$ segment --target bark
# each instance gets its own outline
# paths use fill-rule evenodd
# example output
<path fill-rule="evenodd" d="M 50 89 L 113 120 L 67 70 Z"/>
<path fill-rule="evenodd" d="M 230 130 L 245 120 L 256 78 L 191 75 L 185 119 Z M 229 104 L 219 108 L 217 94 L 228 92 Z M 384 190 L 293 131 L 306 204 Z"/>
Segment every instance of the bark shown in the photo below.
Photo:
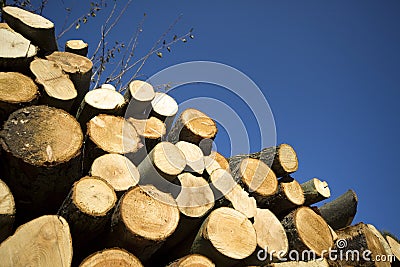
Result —
<path fill-rule="evenodd" d="M 96 252 L 92 254 L 82 261 L 82 263 L 78 266 L 83 267 L 88 267 L 111 266 L 138 267 L 143 267 L 142 263 L 132 254 L 123 249 L 119 248 L 111 248 L 109 249 L 105 249 L 101 251 Z"/>
<path fill-rule="evenodd" d="M 171 263 L 166 267 L 185 267 L 194 266 L 209 267 L 213 267 L 215 266 L 213 262 L 211 260 L 204 256 L 197 254 L 190 254 Z"/>
<path fill-rule="evenodd" d="M 157 92 L 154 98 L 151 102 L 151 107 L 150 116 L 153 116 L 158 118 L 166 124 L 167 133 L 169 132 L 172 126 L 172 124 L 178 111 L 178 105 L 174 99 L 172 97 L 165 93 Z"/>
<path fill-rule="evenodd" d="M 68 40 L 65 44 L 65 52 L 73 53 L 81 56 L 86 57 L 88 52 L 88 44 L 82 40 Z"/>
<path fill-rule="evenodd" d="M 319 202 L 329 198 L 330 196 L 330 190 L 328 185 L 327 182 L 319 180 L 320 179 L 314 178 L 300 185 L 303 190 L 305 199 L 304 205 L 308 206 Z"/>
<path fill-rule="evenodd" d="M 13 226 L 15 218 L 15 211 L 16 213 L 14 198 L 8 186 L 1 180 L 0 181 L 0 243 L 12 234 Z"/>
<path fill-rule="evenodd" d="M 154 89 L 152 85 L 146 82 L 138 80 L 134 80 L 129 84 L 129 88 L 126 91 L 125 96 L 124 94 L 125 101 L 129 103 L 126 113 L 126 117 L 130 117 L 138 119 L 146 119 L 149 117 L 149 113 L 152 107 L 151 103 L 156 95 Z"/>

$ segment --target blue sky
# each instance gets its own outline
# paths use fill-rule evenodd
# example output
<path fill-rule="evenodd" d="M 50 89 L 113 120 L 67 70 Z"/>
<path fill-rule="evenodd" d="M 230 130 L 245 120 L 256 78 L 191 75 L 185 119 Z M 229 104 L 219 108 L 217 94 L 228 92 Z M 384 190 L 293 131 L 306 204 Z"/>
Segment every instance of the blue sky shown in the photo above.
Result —
<path fill-rule="evenodd" d="M 134 1 L 112 37 L 118 40 L 126 40 L 135 29 L 145 11 L 147 16 L 137 51 L 137 55 L 143 55 L 181 12 L 184 16 L 168 37 L 184 32 L 193 27 L 195 39 L 172 46 L 172 52 L 163 51 L 163 58 L 150 57 L 141 73 L 148 77 L 169 66 L 179 63 L 196 60 L 207 60 L 226 64 L 239 70 L 252 79 L 262 91 L 269 104 L 275 119 L 277 143 L 290 143 L 296 149 L 299 159 L 299 171 L 292 175 L 301 182 L 317 177 L 329 183 L 333 198 L 352 188 L 359 195 L 359 209 L 355 220 L 373 224 L 379 229 L 386 229 L 400 236 L 397 212 L 399 181 L 397 170 L 400 146 L 399 138 L 400 56 L 400 1 L 319 1 L 313 0 L 299 1 Z M 255 151 L 261 147 L 260 132 L 249 109 L 240 99 L 216 86 L 204 84 L 191 84 L 172 93 L 180 103 L 192 98 L 204 97 L 221 100 L 241 115 L 250 134 L 250 150 Z M 97 18 L 91 20 L 77 31 L 72 30 L 60 40 L 60 45 L 68 38 L 81 38 L 89 42 L 91 48 L 96 45 L 99 35 L 99 25 L 107 12 L 100 12 Z M 45 16 L 55 21 L 57 26 L 63 24 L 63 7 L 70 7 L 77 13 L 87 8 L 89 2 L 80 1 L 54 0 L 44 12 Z M 234 148 L 241 147 L 241 142 L 229 145 L 226 138 L 231 133 L 222 129 L 216 141 L 218 150 L 227 156 Z M 221 123 L 227 128 L 233 124 L 222 119 Z M 201 109 L 206 112 L 213 109 L 208 105 Z"/>

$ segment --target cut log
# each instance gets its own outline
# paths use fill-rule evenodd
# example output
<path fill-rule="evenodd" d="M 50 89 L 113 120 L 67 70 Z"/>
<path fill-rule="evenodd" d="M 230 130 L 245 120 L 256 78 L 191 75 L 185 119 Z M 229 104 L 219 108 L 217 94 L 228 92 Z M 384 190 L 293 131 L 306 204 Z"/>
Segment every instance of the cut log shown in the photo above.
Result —
<path fill-rule="evenodd" d="M 337 231 L 338 237 L 339 238 L 332 250 L 337 250 L 336 258 L 328 257 L 329 265 L 333 267 L 346 266 L 369 266 L 390 267 L 390 261 L 382 261 L 380 260 L 385 251 L 376 235 L 363 223 L 359 223 L 359 224 L 341 229 Z M 341 253 L 344 257 L 339 257 Z"/>
<path fill-rule="evenodd" d="M 238 155 L 230 158 L 229 161 L 232 169 L 241 159 L 250 157 L 251 158 L 259 159 L 269 166 L 274 172 L 277 177 L 283 177 L 288 175 L 298 170 L 298 161 L 296 153 L 294 149 L 290 145 L 286 144 L 281 144 L 280 146 L 274 147 L 265 148 L 258 152 L 250 154 Z"/>
<path fill-rule="evenodd" d="M 0 243 L 12 234 L 13 226 L 15 218 L 15 211 L 16 213 L 14 198 L 8 186 L 1 180 L 0 181 Z"/>
<path fill-rule="evenodd" d="M 155 93 L 152 85 L 146 82 L 138 80 L 135 80 L 130 83 L 128 88 L 124 96 L 126 102 L 129 102 L 126 112 L 126 117 L 130 117 L 138 119 L 144 119 L 148 118 L 149 113 L 152 107 L 151 103 L 155 97 Z"/>
<path fill-rule="evenodd" d="M 299 183 L 294 179 L 290 177 L 286 177 L 279 180 L 278 185 L 278 189 L 277 193 L 271 196 L 261 199 L 260 197 L 258 204 L 262 207 L 268 208 L 273 212 L 278 215 L 280 215 L 290 210 L 299 206 L 303 205 L 305 200 L 304 196 L 303 191 Z"/>
<path fill-rule="evenodd" d="M 0 23 L 0 39 L 2 40 L 0 43 L 0 71 L 18 71 L 26 73 L 29 71 L 29 66 L 34 57 L 37 53 L 37 47 L 31 44 L 31 42 L 21 35 L 13 30 L 5 23 Z"/>
<path fill-rule="evenodd" d="M 102 267 L 100 266 L 109 267 L 115 266 L 124 267 L 143 267 L 140 261 L 132 254 L 123 249 L 119 248 L 110 248 L 112 249 L 107 249 L 94 253 L 82 261 L 82 263 L 78 266 L 83 267 Z"/>
<path fill-rule="evenodd" d="M 151 106 L 152 108 L 150 112 L 150 116 L 153 116 L 158 118 L 164 122 L 166 124 L 167 132 L 169 132 L 172 126 L 172 124 L 178 111 L 178 105 L 176 101 L 172 97 L 165 93 L 157 92 L 156 91 L 154 99 L 151 102 Z"/>
<path fill-rule="evenodd" d="M 100 114 L 106 114 L 118 116 L 123 115 L 124 98 L 121 94 L 115 91 L 102 88 L 89 91 L 85 96 L 77 112 L 76 117 L 78 121 L 81 125 L 83 132 L 86 133 L 87 125 L 86 125 L 91 119 Z"/>
<path fill-rule="evenodd" d="M 213 262 L 211 260 L 204 256 L 197 254 L 190 254 L 171 263 L 166 267 L 213 267 L 215 266 Z"/>
<path fill-rule="evenodd" d="M 254 221 L 253 225 L 255 229 L 256 233 L 257 241 L 257 248 L 253 254 L 244 260 L 244 263 L 251 265 L 264 265 L 271 262 L 275 261 L 286 256 L 289 250 L 289 245 L 286 233 L 284 228 L 276 216 L 272 212 L 267 209 L 257 209 L 256 215 L 254 217 Z"/>
<path fill-rule="evenodd" d="M 202 150 L 205 156 L 210 155 L 212 147 L 212 143 L 217 133 L 217 127 L 215 121 L 202 112 L 198 110 L 190 108 L 183 111 L 168 135 L 168 141 L 175 143 L 179 141 L 186 141 L 198 145 Z"/>
<path fill-rule="evenodd" d="M 116 91 L 116 89 L 114 85 L 105 83 L 106 84 L 102 84 L 100 88 L 103 89 L 108 89 L 114 91 Z"/>
<path fill-rule="evenodd" d="M 343 228 L 350 225 L 353 220 L 357 210 L 358 199 L 356 193 L 352 190 L 348 190 L 347 192 L 335 199 L 325 204 L 318 209 L 321 215 L 330 226 L 335 230 Z"/>
<path fill-rule="evenodd" d="M 8 267 L 37 266 L 71 266 L 72 258 L 72 242 L 68 224 L 63 217 L 53 215 L 47 215 L 35 219 L 19 227 L 13 235 L 0 244 L 0 252 L 1 266 Z"/>
<path fill-rule="evenodd" d="M 31 41 L 39 47 L 44 53 L 51 52 L 58 50 L 55 35 L 55 31 L 54 24 L 47 19 L 37 14 L 35 14 L 17 7 L 7 6 L 2 8 L 2 16 L 8 25 L 14 30 L 22 35 L 26 38 Z"/>
<path fill-rule="evenodd" d="M 154 147 L 143 161 L 139 164 L 138 169 L 141 177 L 140 184 L 151 184 L 155 186 L 161 191 L 171 193 L 174 197 L 179 193 L 180 187 L 172 183 L 176 181 L 177 177 L 184 169 L 186 165 L 186 160 L 184 155 L 181 150 L 171 143 L 167 142 L 161 142 Z"/>
<path fill-rule="evenodd" d="M 82 40 L 68 40 L 65 44 L 65 52 L 68 52 L 76 54 L 82 56 L 86 57 L 88 53 L 88 44 Z"/>
<path fill-rule="evenodd" d="M 252 224 L 243 214 L 233 209 L 225 207 L 221 207 L 213 211 L 207 218 L 202 225 L 192 246 L 191 252 L 204 255 L 213 261 L 218 266 L 233 266 L 238 263 L 238 261 L 250 256 L 255 250 L 257 245 L 256 237 L 256 233 Z"/>
<path fill-rule="evenodd" d="M 230 171 L 229 164 L 226 158 L 219 153 L 215 151 L 212 151 L 209 156 L 204 156 L 205 170 L 203 174 L 203 178 L 209 179 L 212 172 L 217 169 L 221 169 L 220 168 L 225 170 Z"/>
<path fill-rule="evenodd" d="M 162 244 L 175 230 L 179 221 L 179 211 L 171 195 L 161 192 L 151 185 L 137 186 L 131 189 L 121 198 L 112 218 L 112 222 L 111 243 L 117 246 L 122 247 L 135 254 L 143 262 L 149 259 L 151 255 L 159 249 Z"/>
<path fill-rule="evenodd" d="M 308 206 L 319 202 L 329 198 L 330 196 L 330 190 L 328 185 L 327 182 L 319 180 L 320 179 L 314 178 L 300 185 L 303 190 L 305 199 L 304 205 Z"/>
<path fill-rule="evenodd" d="M 204 156 L 202 150 L 197 146 L 191 143 L 184 141 L 180 141 L 176 143 L 176 145 L 183 153 L 186 159 L 186 166 L 184 170 L 184 171 L 193 173 L 202 174 L 204 171 Z"/>
<path fill-rule="evenodd" d="M 79 125 L 75 119 L 65 111 L 51 107 L 43 106 L 30 106 L 16 111 L 10 115 L 9 119 L 5 122 L 0 141 L 5 152 L 6 176 L 10 180 L 9 186 L 15 197 L 17 210 L 21 213 L 16 219 L 22 219 L 32 218 L 38 215 L 55 213 L 68 193 L 73 183 L 79 176 L 81 167 L 80 156 L 80 151 L 83 141 L 83 136 Z"/>
<path fill-rule="evenodd" d="M 71 114 L 76 114 L 77 111 L 86 94 L 89 90 L 91 81 L 92 69 L 93 65 L 91 61 L 86 57 L 67 52 L 59 52 L 57 51 L 45 57 L 49 60 L 56 62 L 60 66 L 64 72 L 68 74 L 77 92 L 77 96 L 75 101 L 71 110 Z"/>
<path fill-rule="evenodd" d="M 391 257 L 393 257 L 393 253 L 390 247 L 390 246 L 385 238 L 377 228 L 371 224 L 366 224 L 369 229 L 379 240 L 381 244 L 384 249 L 385 253 L 384 254 L 388 260 Z"/>
<path fill-rule="evenodd" d="M 311 209 L 307 207 L 300 207 L 286 215 L 281 222 L 286 232 L 288 238 L 290 250 L 295 250 L 303 256 L 302 251 L 314 252 L 304 256 L 311 257 L 307 259 L 302 260 L 309 260 L 313 258 L 313 256 L 319 257 L 326 253 L 334 244 L 331 232 L 327 223 L 323 219 L 322 217 L 317 214 Z"/>
<path fill-rule="evenodd" d="M 105 154 L 112 153 L 119 154 L 136 153 L 142 145 L 138 135 L 134 127 L 122 117 L 100 114 L 89 121 L 87 125 L 87 135 L 84 152 L 83 171 L 85 175 L 88 173 L 95 159 Z"/>
<path fill-rule="evenodd" d="M 32 105 L 36 103 L 38 99 L 39 95 L 38 87 L 36 85 L 32 80 L 32 79 L 22 74 L 15 72 L 0 72 L 0 125 L 3 125 L 3 123 L 9 116 L 13 112 L 22 107 Z"/>
<path fill-rule="evenodd" d="M 43 95 L 40 100 L 41 104 L 45 104 L 51 106 L 63 109 L 67 111 L 70 111 L 75 100 L 77 96 L 77 92 L 72 82 L 69 78 L 63 71 L 61 67 L 55 62 L 43 59 L 37 58 L 30 63 L 30 69 L 36 78 L 37 83 L 43 86 L 44 90 Z"/>
<path fill-rule="evenodd" d="M 136 185 L 139 181 L 140 175 L 136 167 L 129 159 L 122 155 L 116 154 L 106 154 L 95 159 L 91 167 L 90 174 L 92 176 L 97 176 L 102 178 L 108 182 L 112 186 L 116 193 L 119 198 L 130 188 Z"/>
<path fill-rule="evenodd" d="M 306 261 L 289 261 L 285 262 L 273 263 L 266 265 L 269 267 L 329 267 L 329 265 L 326 259 L 316 259 L 318 260 Z"/>
<path fill-rule="evenodd" d="M 386 235 L 386 239 L 388 244 L 390 247 L 392 253 L 395 257 L 396 258 L 392 258 L 392 266 L 399 266 L 400 258 L 400 243 L 396 241 L 393 237 Z"/>

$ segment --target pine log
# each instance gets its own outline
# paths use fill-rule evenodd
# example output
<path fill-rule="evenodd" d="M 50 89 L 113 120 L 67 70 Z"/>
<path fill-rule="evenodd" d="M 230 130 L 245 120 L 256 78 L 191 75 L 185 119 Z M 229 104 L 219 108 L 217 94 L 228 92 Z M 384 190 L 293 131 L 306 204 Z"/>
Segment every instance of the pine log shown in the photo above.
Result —
<path fill-rule="evenodd" d="M 0 181 L 0 243 L 12 234 L 13 226 L 15 218 L 15 211 L 16 213 L 14 198 L 8 186 L 1 180 Z"/>
<path fill-rule="evenodd" d="M 140 184 L 152 184 L 160 190 L 164 192 L 170 193 L 175 197 L 179 192 L 181 188 L 173 183 L 177 181 L 177 176 L 183 171 L 186 165 L 186 160 L 184 155 L 181 150 L 171 143 L 167 142 L 161 142 L 154 147 L 143 161 L 139 164 L 138 169 L 141 177 Z"/>
<path fill-rule="evenodd" d="M 151 103 L 156 95 L 152 85 L 146 82 L 138 80 L 135 80 L 130 83 L 128 88 L 124 96 L 126 102 L 129 102 L 126 113 L 126 117 L 130 117 L 138 119 L 144 119 L 148 118 L 149 113 L 152 107 Z"/>
<path fill-rule="evenodd" d="M 299 206 L 303 205 L 305 200 L 304 196 L 303 191 L 299 183 L 294 179 L 290 177 L 286 177 L 279 180 L 278 184 L 278 188 L 277 193 L 273 195 L 262 199 L 260 198 L 258 203 L 260 207 L 264 207 L 269 209 L 276 214 L 280 215 L 290 210 Z"/>
<path fill-rule="evenodd" d="M 142 263 L 132 254 L 123 249 L 119 248 L 111 248 L 109 249 L 105 249 L 101 251 L 96 252 L 92 254 L 82 261 L 79 267 L 111 267 L 115 266 L 122 267 L 143 267 Z"/>
<path fill-rule="evenodd" d="M 205 169 L 203 173 L 203 178 L 204 176 L 207 180 L 209 179 L 212 172 L 217 169 L 223 169 L 227 171 L 230 171 L 229 164 L 226 158 L 219 153 L 215 151 L 212 151 L 209 156 L 204 156 Z"/>
<path fill-rule="evenodd" d="M 305 199 L 304 205 L 308 206 L 319 202 L 329 198 L 330 196 L 330 190 L 328 185 L 327 182 L 319 180 L 320 179 L 314 178 L 300 185 L 303 190 Z"/>
<path fill-rule="evenodd" d="M 0 23 L 0 40 L 1 38 L 0 47 L 0 71 L 19 71 L 25 73 L 29 72 L 29 66 L 34 57 L 37 53 L 37 47 L 31 44 L 32 43 L 20 34 L 11 29 L 8 25 L 4 23 Z"/>
<path fill-rule="evenodd" d="M 280 146 L 274 147 L 265 148 L 258 152 L 250 154 L 238 155 L 230 158 L 229 161 L 231 168 L 234 169 L 237 164 L 243 159 L 248 157 L 258 159 L 262 161 L 270 167 L 274 172 L 277 177 L 283 177 L 288 175 L 298 170 L 298 161 L 296 153 L 294 149 L 290 145 L 286 144 L 281 144 Z"/>
<path fill-rule="evenodd" d="M 101 114 L 88 121 L 86 141 L 84 151 L 83 168 L 84 176 L 88 173 L 95 159 L 105 154 L 111 153 L 120 154 L 136 153 L 142 145 L 138 135 L 134 127 L 122 117 Z"/>
<path fill-rule="evenodd" d="M 28 219 L 38 215 L 55 213 L 68 193 L 73 183 L 79 176 L 81 167 L 80 152 L 83 141 L 83 136 L 78 122 L 69 114 L 62 110 L 45 106 L 30 106 L 16 111 L 10 115 L 9 119 L 5 122 L 0 141 L 5 152 L 4 159 L 7 165 L 6 174 L 10 181 L 9 186 L 14 195 L 19 214 L 16 219 Z"/>
<path fill-rule="evenodd" d="M 289 245 L 287 236 L 284 228 L 276 216 L 272 212 L 267 209 L 257 209 L 256 215 L 254 217 L 254 221 L 253 225 L 256 232 L 257 242 L 257 248 L 252 255 L 242 261 L 249 265 L 264 265 L 270 262 L 278 260 L 286 256 L 289 250 Z"/>
<path fill-rule="evenodd" d="M 392 256 L 393 254 L 395 258 L 392 258 L 392 266 L 399 266 L 400 260 L 400 243 L 397 241 L 392 237 L 388 235 L 385 236 L 387 237 L 385 237 L 390 248 L 392 253 Z"/>
<path fill-rule="evenodd" d="M 257 245 L 256 237 L 256 233 L 252 224 L 243 214 L 233 209 L 225 207 L 221 207 L 213 211 L 207 218 L 202 225 L 192 246 L 191 251 L 193 253 L 197 253 L 205 256 L 212 260 L 217 266 L 233 266 L 238 263 L 238 261 L 250 256 L 255 250 Z"/>
<path fill-rule="evenodd" d="M 150 116 L 153 116 L 158 118 L 163 121 L 166 125 L 167 133 L 169 132 L 172 126 L 172 124 L 178 111 L 178 105 L 176 101 L 172 97 L 165 93 L 157 92 L 156 91 L 154 99 L 151 102 L 151 107 Z"/>
<path fill-rule="evenodd" d="M 68 74 L 77 92 L 77 96 L 75 101 L 71 110 L 71 114 L 76 114 L 77 111 L 86 94 L 89 90 L 91 81 L 92 69 L 93 65 L 91 61 L 86 57 L 67 52 L 60 52 L 56 51 L 51 54 L 45 57 L 49 60 L 57 63 L 61 67 L 64 72 Z"/>
<path fill-rule="evenodd" d="M 134 186 L 139 182 L 140 176 L 136 166 L 126 157 L 122 155 L 118 154 L 106 154 L 101 156 L 94 160 L 90 170 L 90 175 L 100 177 L 107 181 L 114 189 L 118 197 L 120 197 L 130 188 Z"/>
<path fill-rule="evenodd" d="M 14 30 L 22 35 L 36 45 L 45 53 L 52 52 L 58 50 L 55 35 L 55 31 L 54 24 L 47 19 L 37 14 L 35 14 L 17 7 L 7 6 L 2 9 L 2 16 L 8 25 Z"/>
<path fill-rule="evenodd" d="M 88 44 L 82 40 L 68 40 L 65 44 L 65 52 L 73 53 L 81 56 L 86 57 L 88 53 Z"/>
<path fill-rule="evenodd" d="M 85 96 L 77 112 L 76 117 L 78 121 L 81 125 L 83 132 L 86 134 L 87 124 L 91 119 L 100 114 L 106 114 L 118 116 L 122 116 L 123 114 L 124 99 L 122 95 L 115 91 L 102 88 L 89 91 Z"/>
<path fill-rule="evenodd" d="M 334 255 L 338 256 L 336 258 L 328 257 L 329 265 L 333 267 L 346 266 L 380 266 L 378 267 L 390 266 L 390 262 L 386 261 L 380 261 L 380 256 L 385 255 L 385 251 L 376 235 L 372 232 L 368 226 L 362 223 L 358 223 L 358 224 L 341 229 L 337 231 L 338 236 L 338 240 L 333 248 L 333 250 L 339 251 Z M 339 257 L 342 253 L 343 257 Z"/>
<path fill-rule="evenodd" d="M 0 252 L 1 266 L 6 267 L 41 266 L 71 266 L 72 258 L 72 241 L 68 224 L 63 217 L 53 215 L 47 215 L 35 219 L 19 227 L 13 235 L 0 244 Z"/>
<path fill-rule="evenodd" d="M 142 261 L 144 262 L 150 258 L 150 256 L 156 252 L 167 238 L 175 231 L 179 221 L 179 211 L 171 195 L 161 192 L 151 185 L 146 185 L 142 186 L 137 186 L 127 191 L 120 200 L 112 218 L 112 222 L 111 243 L 119 247 L 124 248 L 133 253 Z"/>
<path fill-rule="evenodd" d="M 333 240 L 331 232 L 328 225 L 321 216 L 317 214 L 310 208 L 303 206 L 294 210 L 284 217 L 281 222 L 286 232 L 288 238 L 290 250 L 295 250 L 301 254 L 306 250 L 314 252 L 316 257 L 320 257 L 330 249 L 333 245 Z M 310 256 L 310 259 L 301 259 L 304 260 L 311 260 L 313 255 L 304 255 L 306 256 Z"/>
<path fill-rule="evenodd" d="M 175 144 L 183 153 L 186 159 L 186 166 L 184 170 L 184 171 L 194 173 L 200 174 L 201 175 L 204 171 L 204 156 L 202 150 L 197 146 L 191 143 L 184 141 L 180 141 Z"/>
<path fill-rule="evenodd" d="M 289 261 L 276 263 L 272 263 L 267 265 L 269 267 L 329 267 L 329 265 L 326 259 L 316 259 L 318 260 L 304 261 Z"/>
<path fill-rule="evenodd" d="M 214 189 L 214 197 L 217 202 L 216 205 L 218 207 L 222 207 L 224 206 L 231 207 L 245 215 L 248 218 L 252 218 L 255 216 L 257 207 L 256 200 L 252 197 L 250 197 L 246 191 L 239 185 L 235 182 L 233 178 L 229 172 L 223 169 L 218 169 L 213 171 L 210 177 L 211 185 Z"/>
<path fill-rule="evenodd" d="M 190 254 L 171 263 L 167 266 L 165 267 L 213 267 L 215 266 L 213 262 L 211 260 L 204 256 L 197 254 Z"/>
<path fill-rule="evenodd" d="M 350 225 L 353 220 L 357 210 L 358 199 L 356 193 L 352 190 L 348 190 L 347 192 L 333 200 L 329 202 L 318 208 L 321 215 L 330 226 L 335 230 L 343 228 Z"/>
<path fill-rule="evenodd" d="M 199 146 L 202 150 L 205 156 L 210 155 L 212 147 L 212 142 L 216 136 L 217 132 L 217 127 L 215 121 L 202 112 L 195 109 L 190 108 L 183 111 L 180 116 L 175 123 L 168 135 L 168 141 L 175 143 L 179 141 L 186 141 L 194 144 Z"/>
<path fill-rule="evenodd" d="M 77 92 L 73 84 L 68 75 L 64 73 L 61 67 L 55 62 L 43 59 L 37 58 L 30 63 L 30 69 L 36 78 L 37 83 L 43 86 L 44 90 L 43 95 L 40 100 L 41 104 L 52 106 L 63 109 L 67 111 L 70 111 L 75 100 L 77 96 Z"/>
<path fill-rule="evenodd" d="M 19 73 L 15 72 L 0 72 L 0 125 L 3 125 L 3 123 L 9 116 L 13 112 L 20 108 L 31 105 L 36 104 L 39 96 L 38 88 L 31 78 Z"/>

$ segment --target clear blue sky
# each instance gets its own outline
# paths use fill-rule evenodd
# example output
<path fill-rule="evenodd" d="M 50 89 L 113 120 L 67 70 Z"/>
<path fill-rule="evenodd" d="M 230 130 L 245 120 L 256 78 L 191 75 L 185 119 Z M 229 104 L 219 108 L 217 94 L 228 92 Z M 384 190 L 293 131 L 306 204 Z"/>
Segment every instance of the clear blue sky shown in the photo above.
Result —
<path fill-rule="evenodd" d="M 142 17 L 143 12 L 147 12 L 147 19 L 137 52 L 141 56 L 179 14 L 183 12 L 183 19 L 171 34 L 182 33 L 194 26 L 195 39 L 172 47 L 172 53 L 165 51 L 162 60 L 156 56 L 150 58 L 141 73 L 150 76 L 168 66 L 192 60 L 211 60 L 229 65 L 248 75 L 261 89 L 269 103 L 275 118 L 278 143 L 289 143 L 296 149 L 299 159 L 299 171 L 293 176 L 301 182 L 316 177 L 329 182 L 333 198 L 352 188 L 359 195 L 359 210 L 355 220 L 373 224 L 379 229 L 387 229 L 400 237 L 400 226 L 397 221 L 398 215 L 399 179 L 397 169 L 400 159 L 399 124 L 400 100 L 400 1 L 319 1 L 315 0 L 297 1 L 139 1 L 134 2 L 113 37 L 119 40 L 127 39 Z M 99 12 L 99 17 L 85 25 L 78 31 L 72 30 L 64 37 L 73 38 L 83 38 L 93 47 L 97 43 L 102 16 Z M 201 96 L 207 97 L 224 98 L 224 93 L 209 85 L 191 85 L 176 95 L 178 101 Z M 61 26 L 63 19 L 62 0 L 53 0 L 44 14 Z M 222 130 L 216 141 L 219 150 L 227 156 L 230 152 L 230 148 L 225 141 L 227 133 Z M 87 8 L 89 1 L 64 1 L 64 5 L 79 11 Z M 260 138 L 256 136 L 250 140 L 250 147 L 253 152 L 260 147 Z M 230 99 L 226 94 L 227 103 L 236 103 L 236 108 L 246 113 L 246 107 Z M 250 123 L 247 130 L 257 134 L 257 129 Z M 207 114 L 208 106 L 203 109 Z"/>

